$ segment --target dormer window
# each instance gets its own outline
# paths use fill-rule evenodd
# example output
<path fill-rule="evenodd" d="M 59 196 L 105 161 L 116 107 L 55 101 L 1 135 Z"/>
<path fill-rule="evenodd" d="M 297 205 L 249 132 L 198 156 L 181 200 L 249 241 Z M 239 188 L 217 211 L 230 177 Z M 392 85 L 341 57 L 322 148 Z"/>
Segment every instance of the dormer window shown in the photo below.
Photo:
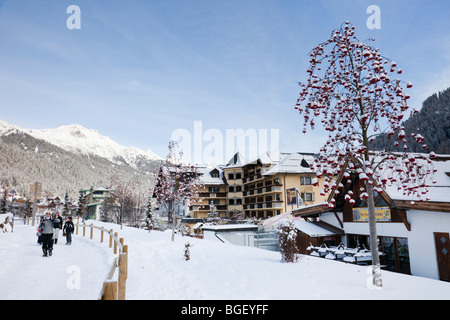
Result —
<path fill-rule="evenodd" d="M 217 169 L 215 169 L 211 171 L 210 174 L 212 178 L 218 178 L 220 177 L 219 172 Z"/>

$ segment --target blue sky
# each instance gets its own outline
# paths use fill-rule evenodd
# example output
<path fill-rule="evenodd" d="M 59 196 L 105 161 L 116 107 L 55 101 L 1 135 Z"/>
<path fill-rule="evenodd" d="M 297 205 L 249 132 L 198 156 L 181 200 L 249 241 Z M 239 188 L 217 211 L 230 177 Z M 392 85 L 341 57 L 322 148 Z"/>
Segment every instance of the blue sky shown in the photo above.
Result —
<path fill-rule="evenodd" d="M 129 0 L 88 1 L 84 0 L 0 0 L 0 101 L 1 119 L 25 128 L 48 128 L 77 123 L 111 137 L 122 145 L 150 149 L 164 157 L 172 133 L 177 129 L 184 129 L 194 135 L 194 121 L 201 121 L 203 130 L 213 129 L 225 135 L 226 129 L 278 129 L 280 137 L 279 151 L 317 152 L 324 140 L 321 130 L 301 134 L 302 120 L 294 109 L 298 91 L 297 81 L 305 81 L 309 52 L 317 44 L 327 39 L 331 32 L 347 20 L 354 24 L 359 39 L 375 38 L 374 46 L 378 47 L 383 55 L 393 59 L 404 70 L 403 79 L 414 84 L 411 94 L 412 105 L 418 108 L 427 96 L 450 87 L 450 2 L 446 0 L 423 1 L 413 0 L 379 1 L 348 0 L 344 1 L 322 0 Z M 68 5 L 77 4 L 81 10 L 81 30 L 69 30 L 66 25 Z M 366 11 L 369 5 L 378 5 L 381 11 L 381 29 L 368 29 L 365 23 L 370 16 Z"/>

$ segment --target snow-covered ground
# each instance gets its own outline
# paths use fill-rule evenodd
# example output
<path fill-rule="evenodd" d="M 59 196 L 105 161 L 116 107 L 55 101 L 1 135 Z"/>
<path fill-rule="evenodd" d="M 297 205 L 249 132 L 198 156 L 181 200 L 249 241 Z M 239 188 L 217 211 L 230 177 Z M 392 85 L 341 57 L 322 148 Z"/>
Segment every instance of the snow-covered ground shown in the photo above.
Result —
<path fill-rule="evenodd" d="M 124 227 L 121 231 L 120 226 L 93 221 L 97 225 L 103 225 L 118 232 L 129 248 L 127 290 L 127 299 L 184 300 L 222 300 L 343 299 L 450 299 L 450 283 L 418 277 L 383 271 L 383 290 L 373 289 L 370 285 L 370 268 L 303 255 L 297 263 L 281 263 L 279 253 L 265 250 L 179 236 L 171 243 L 171 232 L 147 231 Z M 74 237 L 72 246 L 64 246 L 65 239 L 61 237 L 52 257 L 43 258 L 36 242 L 35 229 L 17 223 L 12 234 L 0 234 L 0 299 L 96 299 L 113 257 L 112 250 L 108 248 L 108 241 L 100 244 L 98 230 L 94 230 L 94 240 L 79 235 Z M 191 261 L 184 261 L 184 247 L 188 241 L 191 245 Z"/>

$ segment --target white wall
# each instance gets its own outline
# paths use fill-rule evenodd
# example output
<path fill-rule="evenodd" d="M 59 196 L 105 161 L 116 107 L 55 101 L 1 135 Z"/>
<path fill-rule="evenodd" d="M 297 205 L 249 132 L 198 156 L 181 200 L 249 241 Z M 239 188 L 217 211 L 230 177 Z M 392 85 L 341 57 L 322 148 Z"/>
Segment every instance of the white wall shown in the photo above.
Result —
<path fill-rule="evenodd" d="M 434 238 L 434 232 L 445 232 L 450 233 L 450 213 L 414 210 L 407 210 L 407 219 L 411 226 L 411 231 L 408 231 L 403 223 L 395 223 L 381 222 L 377 223 L 377 236 L 398 237 L 408 238 L 411 272 L 412 275 L 421 276 L 434 279 L 439 279 L 437 260 Z M 344 231 L 348 234 L 354 234 L 369 235 L 369 228 L 368 223 L 344 222 Z M 321 215 L 322 220 L 335 226 L 341 228 L 333 213 L 329 212 Z M 338 215 L 342 222 L 342 213 L 338 213 Z"/>
<path fill-rule="evenodd" d="M 450 233 L 450 213 L 446 213 L 414 210 L 407 210 L 407 218 L 411 225 L 411 231 L 408 235 L 408 242 L 412 274 L 429 278 L 439 279 L 436 250 L 435 247 L 434 232 L 443 232 Z"/>

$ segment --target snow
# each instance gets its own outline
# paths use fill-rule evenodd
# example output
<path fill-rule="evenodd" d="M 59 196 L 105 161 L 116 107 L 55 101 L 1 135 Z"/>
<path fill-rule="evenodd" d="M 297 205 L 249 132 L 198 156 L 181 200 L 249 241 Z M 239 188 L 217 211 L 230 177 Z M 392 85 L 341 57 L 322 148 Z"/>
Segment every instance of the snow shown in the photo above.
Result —
<path fill-rule="evenodd" d="M 113 162 L 117 162 L 117 158 L 123 158 L 127 163 L 132 164 L 135 159 L 140 156 L 154 160 L 158 160 L 162 159 L 151 151 L 152 150 L 143 151 L 135 147 L 125 147 L 120 145 L 109 137 L 100 135 L 97 130 L 84 128 L 83 126 L 76 124 L 66 126 L 62 126 L 53 129 L 31 130 L 27 130 L 26 132 L 38 139 L 42 139 L 69 151 L 87 154 L 93 154 L 107 159 Z"/>
<path fill-rule="evenodd" d="M 97 130 L 84 128 L 82 125 L 75 124 L 49 129 L 23 129 L 2 120 L 0 120 L 0 136 L 7 135 L 20 132 L 24 132 L 38 139 L 42 139 L 63 149 L 69 151 L 89 155 L 96 155 L 107 159 L 115 163 L 120 163 L 120 158 L 132 166 L 139 158 L 144 158 L 152 160 L 162 160 L 162 158 L 154 153 L 150 150 L 144 151 L 134 147 L 124 147 L 106 136 L 100 135 Z M 36 153 L 38 149 L 36 146 Z"/>
<path fill-rule="evenodd" d="M 307 221 L 303 220 L 296 219 L 295 221 L 294 219 L 294 224 L 297 229 L 310 236 L 311 237 L 320 237 L 332 235 L 336 234 L 332 232 L 319 226 Z"/>
<path fill-rule="evenodd" d="M 425 278 L 382 271 L 383 289 L 373 289 L 370 284 L 371 268 L 310 256 L 301 256 L 297 263 L 282 263 L 280 253 L 266 250 L 186 237 L 179 235 L 171 242 L 171 232 L 148 231 L 93 221 L 87 222 L 102 225 L 106 228 L 115 230 L 128 246 L 129 255 L 128 260 L 127 299 L 184 300 L 249 300 L 351 299 L 448 299 L 450 295 L 450 283 Z M 40 247 L 36 244 L 35 228 L 16 223 L 14 233 L 0 234 L 0 299 L 97 299 L 102 284 L 113 257 L 112 250 L 108 248 L 108 241 L 100 244 L 98 230 L 94 230 L 94 239 L 75 235 L 71 246 L 64 246 L 65 239 L 61 237 L 52 257 L 42 258 Z M 69 281 L 74 277 L 72 270 L 79 271 L 81 281 L 78 289 Z M 184 261 L 184 249 L 187 242 L 191 244 L 189 261 Z"/>

